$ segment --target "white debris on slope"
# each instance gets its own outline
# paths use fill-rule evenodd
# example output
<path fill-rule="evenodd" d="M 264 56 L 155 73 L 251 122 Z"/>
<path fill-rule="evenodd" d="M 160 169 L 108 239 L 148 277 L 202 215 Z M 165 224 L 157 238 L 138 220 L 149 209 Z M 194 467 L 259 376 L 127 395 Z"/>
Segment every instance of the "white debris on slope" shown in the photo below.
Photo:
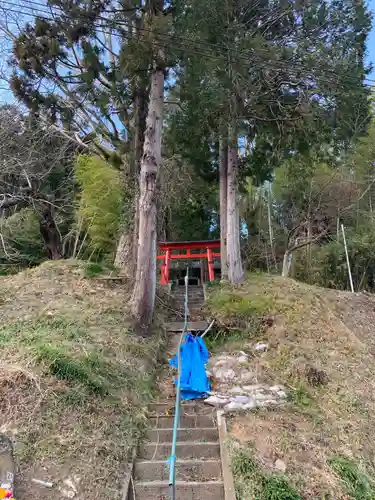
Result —
<path fill-rule="evenodd" d="M 215 389 L 205 401 L 206 404 L 222 408 L 228 412 L 248 410 L 263 407 L 270 407 L 283 404 L 286 400 L 287 394 L 283 386 L 262 384 L 257 383 L 256 374 L 252 369 L 248 354 L 242 351 L 229 355 L 224 354 L 213 357 L 209 360 L 207 367 L 207 374 L 215 383 Z M 257 351 L 267 350 L 268 346 L 267 344 L 256 344 L 253 349 Z M 259 345 L 264 347 L 259 349 Z"/>

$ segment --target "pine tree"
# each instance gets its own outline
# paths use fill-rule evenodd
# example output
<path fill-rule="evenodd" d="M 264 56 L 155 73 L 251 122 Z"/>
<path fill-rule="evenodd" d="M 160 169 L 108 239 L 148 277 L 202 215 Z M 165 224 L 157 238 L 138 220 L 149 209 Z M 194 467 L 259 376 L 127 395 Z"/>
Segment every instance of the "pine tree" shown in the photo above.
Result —
<path fill-rule="evenodd" d="M 24 102 L 32 113 L 55 128 L 90 153 L 98 154 L 122 170 L 124 174 L 124 227 L 117 254 L 116 262 L 131 276 L 134 272 L 136 250 L 134 243 L 137 237 L 139 165 L 144 139 L 148 93 L 147 79 L 151 68 L 151 48 L 147 30 L 143 29 L 145 10 L 140 2 L 131 0 L 116 7 L 110 3 L 98 1 L 88 3 L 64 1 L 50 1 L 53 16 L 39 15 L 33 23 L 26 26 L 14 43 L 13 52 L 14 72 L 11 83 L 15 96 Z"/>

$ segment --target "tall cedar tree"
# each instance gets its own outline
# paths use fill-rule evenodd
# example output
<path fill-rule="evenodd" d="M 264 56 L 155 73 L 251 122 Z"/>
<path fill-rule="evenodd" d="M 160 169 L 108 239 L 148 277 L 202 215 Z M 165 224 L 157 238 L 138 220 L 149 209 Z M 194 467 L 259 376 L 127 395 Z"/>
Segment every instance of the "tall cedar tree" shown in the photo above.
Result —
<path fill-rule="evenodd" d="M 227 245 L 229 278 L 234 283 L 242 278 L 238 240 L 240 222 L 236 205 L 238 198 L 236 179 L 250 175 L 259 183 L 270 177 L 274 168 L 284 158 L 329 143 L 338 153 L 349 147 L 353 139 L 364 133 L 368 122 L 368 90 L 362 82 L 368 70 L 364 66 L 365 43 L 371 24 L 370 16 L 364 3 L 347 0 L 324 1 L 280 0 L 276 2 L 264 0 L 255 2 L 227 0 L 194 0 L 188 4 L 182 0 L 177 5 L 180 34 L 191 41 L 190 52 L 183 52 L 177 83 L 181 90 L 181 108 L 174 120 L 174 133 L 176 140 L 183 144 L 187 155 L 194 149 L 194 138 L 199 137 L 199 144 L 221 137 L 228 138 L 229 128 L 228 156 L 231 160 L 227 174 L 226 191 L 232 203 L 227 204 L 222 195 L 220 200 L 227 205 Z M 250 146 L 237 161 L 239 138 Z"/>

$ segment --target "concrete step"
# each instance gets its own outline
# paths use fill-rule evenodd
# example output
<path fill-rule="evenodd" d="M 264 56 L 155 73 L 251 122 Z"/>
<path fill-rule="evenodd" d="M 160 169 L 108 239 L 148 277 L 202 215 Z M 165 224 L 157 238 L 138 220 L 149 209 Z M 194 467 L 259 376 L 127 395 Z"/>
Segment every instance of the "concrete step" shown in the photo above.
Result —
<path fill-rule="evenodd" d="M 188 303 L 188 307 L 194 307 L 198 306 L 198 305 L 203 307 L 204 303 L 204 301 L 199 299 L 195 299 L 193 300 L 189 300 Z M 178 308 L 184 309 L 184 306 L 185 304 L 183 300 L 179 301 L 174 305 L 178 306 Z"/>
<path fill-rule="evenodd" d="M 195 300 L 193 301 L 189 301 L 188 304 L 188 309 L 195 308 L 203 308 L 204 306 L 204 301 L 199 300 Z M 183 301 L 179 302 L 178 301 L 175 305 L 175 310 L 183 312 L 185 309 L 185 305 Z"/>
<path fill-rule="evenodd" d="M 195 428 L 191 429 L 178 429 L 178 442 L 215 442 L 219 440 L 218 434 L 218 430 L 215 428 Z M 151 442 L 168 443 L 172 442 L 173 433 L 173 429 L 153 429 L 148 431 L 146 435 L 146 439 Z"/>
<path fill-rule="evenodd" d="M 192 300 L 199 300 L 204 301 L 204 294 L 202 293 L 196 293 L 194 294 L 189 294 L 188 297 L 188 302 Z M 180 302 L 184 302 L 185 298 L 185 294 L 177 294 L 173 295 L 173 297 L 174 300 Z"/>
<path fill-rule="evenodd" d="M 209 443 L 191 442 L 178 442 L 176 445 L 176 456 L 180 459 L 207 459 L 220 458 L 220 446 L 218 442 Z M 140 446 L 138 455 L 140 459 L 147 460 L 166 460 L 170 457 L 172 445 L 172 443 L 148 443 Z"/>
<path fill-rule="evenodd" d="M 197 402 L 182 402 L 180 409 L 180 415 L 183 416 L 210 415 L 215 415 L 215 409 L 212 407 L 203 403 Z M 154 403 L 150 404 L 148 408 L 149 412 L 149 416 L 174 416 L 175 412 L 175 400 L 168 402 L 162 402 Z"/>
<path fill-rule="evenodd" d="M 216 418 L 214 414 L 211 415 L 182 416 L 181 415 L 180 422 L 180 429 L 189 428 L 216 428 Z M 152 428 L 167 429 L 173 428 L 174 422 L 174 416 L 159 416 L 157 417 L 153 417 L 149 419 L 150 425 Z"/>
<path fill-rule="evenodd" d="M 224 489 L 222 481 L 198 482 L 192 482 L 178 481 L 176 484 L 176 497 L 180 500 L 224 500 Z M 171 498 L 171 489 L 167 481 L 162 481 L 158 482 L 141 482 L 135 483 L 135 488 L 136 500 L 166 500 Z M 130 500 L 134 500 L 131 491 Z"/>
<path fill-rule="evenodd" d="M 221 480 L 221 464 L 220 460 L 177 460 L 176 467 L 176 480 L 179 481 L 199 481 L 198 482 L 215 481 Z M 136 481 L 169 481 L 169 465 L 163 460 L 157 461 L 139 461 L 135 462 L 134 477 Z"/>
<path fill-rule="evenodd" d="M 208 328 L 209 324 L 208 322 L 204 321 L 197 321 L 195 322 L 189 322 L 188 325 L 188 331 L 204 331 Z M 184 322 L 171 322 L 166 324 L 166 327 L 167 331 L 172 332 L 181 332 L 184 327 Z"/>

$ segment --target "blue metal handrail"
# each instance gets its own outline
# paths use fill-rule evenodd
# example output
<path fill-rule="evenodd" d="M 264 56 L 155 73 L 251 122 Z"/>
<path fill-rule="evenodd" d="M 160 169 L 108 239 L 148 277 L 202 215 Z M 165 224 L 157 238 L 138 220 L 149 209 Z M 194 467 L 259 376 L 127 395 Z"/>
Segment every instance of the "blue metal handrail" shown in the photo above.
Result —
<path fill-rule="evenodd" d="M 175 411 L 173 432 L 171 456 L 169 460 L 169 485 L 171 489 L 171 496 L 172 500 L 176 500 L 175 474 L 176 472 L 176 451 L 177 437 L 180 420 L 181 392 L 181 347 L 184 336 L 187 330 L 188 322 L 188 267 L 187 269 L 185 279 L 185 298 L 184 305 L 185 309 L 184 316 L 184 326 L 181 333 L 177 350 L 177 381 L 176 390 Z"/>

